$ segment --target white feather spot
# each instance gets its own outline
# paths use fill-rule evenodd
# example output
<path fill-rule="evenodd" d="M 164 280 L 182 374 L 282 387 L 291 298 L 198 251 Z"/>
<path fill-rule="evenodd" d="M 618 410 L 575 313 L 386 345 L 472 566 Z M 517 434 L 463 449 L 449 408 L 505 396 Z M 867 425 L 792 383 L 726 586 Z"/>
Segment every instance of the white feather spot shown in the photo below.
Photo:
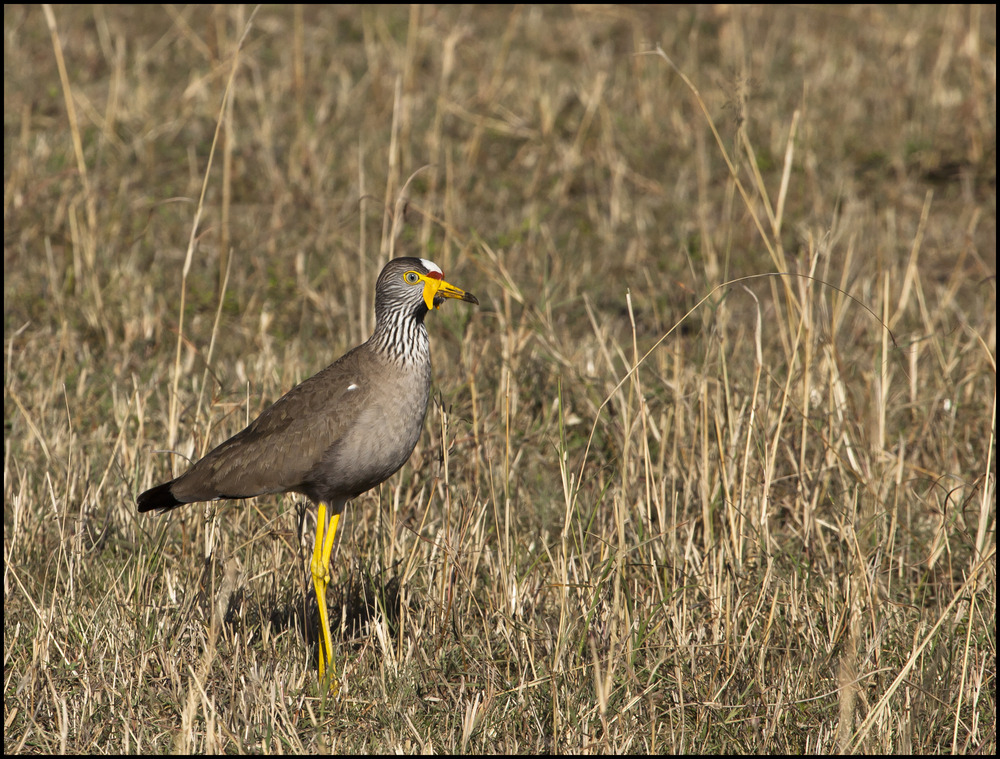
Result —
<path fill-rule="evenodd" d="M 439 266 L 433 262 L 429 260 L 420 258 L 421 262 L 426 269 L 431 272 L 435 272 L 439 274 L 443 274 L 443 273 Z"/>
<path fill-rule="evenodd" d="M 358 385 L 352 382 L 348 387 L 347 390 L 350 391 L 354 391 L 359 389 Z"/>

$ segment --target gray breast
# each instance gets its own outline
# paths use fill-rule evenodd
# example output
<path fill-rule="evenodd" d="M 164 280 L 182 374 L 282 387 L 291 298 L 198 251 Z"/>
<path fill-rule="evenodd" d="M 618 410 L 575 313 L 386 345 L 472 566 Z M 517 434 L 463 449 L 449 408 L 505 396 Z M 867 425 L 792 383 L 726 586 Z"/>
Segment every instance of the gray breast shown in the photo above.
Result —
<path fill-rule="evenodd" d="M 311 498 L 329 503 L 345 498 L 352 498 L 376 486 L 392 475 L 408 460 L 422 431 L 429 395 L 431 374 L 429 356 L 426 360 L 400 367 L 388 361 L 383 362 L 363 380 L 357 380 L 357 394 L 362 406 L 354 408 L 353 422 L 310 472 L 303 492 Z M 347 393 L 348 403 L 352 393 Z"/>

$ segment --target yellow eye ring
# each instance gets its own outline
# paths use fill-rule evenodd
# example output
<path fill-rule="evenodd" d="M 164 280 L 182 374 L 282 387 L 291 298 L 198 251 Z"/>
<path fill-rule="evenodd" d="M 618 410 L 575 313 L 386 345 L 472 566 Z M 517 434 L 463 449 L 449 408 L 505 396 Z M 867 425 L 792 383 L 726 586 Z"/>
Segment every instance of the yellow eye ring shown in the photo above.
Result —
<path fill-rule="evenodd" d="M 420 277 L 418 273 L 414 271 L 407 271 L 403 276 L 405 282 L 412 285 L 416 284 L 420 281 Z"/>

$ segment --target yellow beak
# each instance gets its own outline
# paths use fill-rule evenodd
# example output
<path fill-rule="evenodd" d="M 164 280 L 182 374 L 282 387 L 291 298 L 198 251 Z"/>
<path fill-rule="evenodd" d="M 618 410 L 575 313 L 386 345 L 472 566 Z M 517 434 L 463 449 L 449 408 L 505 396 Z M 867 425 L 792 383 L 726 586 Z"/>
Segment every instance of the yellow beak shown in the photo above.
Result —
<path fill-rule="evenodd" d="M 437 308 L 448 298 L 460 300 L 478 305 L 478 299 L 473 295 L 444 281 L 440 274 L 436 272 L 430 272 L 422 276 L 424 284 L 423 297 L 429 311 Z"/>

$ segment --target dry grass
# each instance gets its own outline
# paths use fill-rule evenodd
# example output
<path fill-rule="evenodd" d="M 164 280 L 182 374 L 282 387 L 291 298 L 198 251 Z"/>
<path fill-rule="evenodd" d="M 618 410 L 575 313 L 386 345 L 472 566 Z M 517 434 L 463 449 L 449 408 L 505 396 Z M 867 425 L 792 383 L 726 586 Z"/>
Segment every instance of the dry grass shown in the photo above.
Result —
<path fill-rule="evenodd" d="M 58 7 L 5 7 L 4 752 L 542 752 L 996 752 L 996 192 L 996 17 L 994 8 L 434 8 Z M 400 474 L 350 507 L 335 569 L 341 694 L 319 692 L 297 498 L 192 506 L 164 519 L 135 513 L 134 496 L 237 430 L 267 403 L 368 335 L 374 277 L 391 250 L 430 257 L 483 302 L 481 310 L 446 307 L 429 319 L 437 383 L 424 437 Z"/>

